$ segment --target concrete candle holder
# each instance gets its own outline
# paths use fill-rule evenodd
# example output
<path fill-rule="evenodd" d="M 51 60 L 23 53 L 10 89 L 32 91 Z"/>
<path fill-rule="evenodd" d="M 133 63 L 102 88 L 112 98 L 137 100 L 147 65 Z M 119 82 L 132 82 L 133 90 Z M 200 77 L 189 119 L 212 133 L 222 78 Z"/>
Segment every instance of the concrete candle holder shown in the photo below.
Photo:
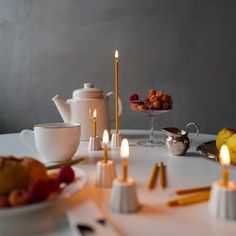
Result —
<path fill-rule="evenodd" d="M 95 151 L 95 150 L 99 150 L 103 149 L 101 147 L 101 140 L 99 136 L 95 136 L 97 137 L 90 137 L 89 141 L 88 150 Z"/>
<path fill-rule="evenodd" d="M 136 189 L 136 183 L 134 179 L 132 178 L 128 178 L 127 182 L 123 182 L 120 178 L 116 178 L 113 182 L 112 190 L 111 203 L 111 209 L 116 212 L 123 213 L 129 213 L 138 211 L 140 207 L 140 205 L 138 201 Z"/>
<path fill-rule="evenodd" d="M 210 215 L 222 220 L 236 220 L 236 186 L 233 182 L 229 182 L 227 187 L 221 185 L 220 181 L 218 182 L 213 183 L 211 190 L 210 199 L 208 208 Z"/>
<path fill-rule="evenodd" d="M 121 147 L 119 146 L 121 146 L 122 137 L 120 133 L 116 134 L 112 134 L 111 143 L 111 148 Z"/>
<path fill-rule="evenodd" d="M 96 186 L 101 187 L 108 188 L 112 187 L 112 183 L 115 177 L 116 177 L 115 164 L 113 160 L 108 160 L 107 164 L 106 162 L 105 164 L 103 160 L 97 162 L 96 177 Z"/>

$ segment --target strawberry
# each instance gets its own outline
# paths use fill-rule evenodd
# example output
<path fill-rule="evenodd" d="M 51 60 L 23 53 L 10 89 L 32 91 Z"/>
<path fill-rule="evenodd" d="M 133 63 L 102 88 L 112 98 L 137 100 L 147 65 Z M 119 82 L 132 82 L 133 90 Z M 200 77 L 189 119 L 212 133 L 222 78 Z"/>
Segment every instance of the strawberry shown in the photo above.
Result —
<path fill-rule="evenodd" d="M 65 166 L 61 167 L 61 168 L 59 172 L 59 180 L 61 183 L 65 183 L 68 184 L 72 182 L 74 180 L 75 176 L 73 169 L 72 170 L 71 166 Z"/>
<path fill-rule="evenodd" d="M 135 101 L 139 100 L 139 98 L 138 94 L 134 93 L 136 94 L 132 94 L 129 99 L 130 99 L 131 103 L 133 101 Z"/>
<path fill-rule="evenodd" d="M 40 202 L 46 200 L 50 192 L 49 183 L 48 185 L 48 180 L 44 179 L 38 179 L 29 186 L 28 190 L 28 194 L 29 202 L 33 203 L 36 202 Z"/>

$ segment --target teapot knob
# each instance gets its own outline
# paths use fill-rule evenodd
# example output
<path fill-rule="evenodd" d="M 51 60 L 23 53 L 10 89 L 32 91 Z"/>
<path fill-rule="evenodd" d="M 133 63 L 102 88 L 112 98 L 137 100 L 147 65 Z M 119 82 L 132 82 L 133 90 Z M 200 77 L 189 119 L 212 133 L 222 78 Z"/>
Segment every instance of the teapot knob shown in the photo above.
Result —
<path fill-rule="evenodd" d="M 85 83 L 83 84 L 85 89 L 89 88 L 93 88 L 95 86 L 91 83 Z"/>

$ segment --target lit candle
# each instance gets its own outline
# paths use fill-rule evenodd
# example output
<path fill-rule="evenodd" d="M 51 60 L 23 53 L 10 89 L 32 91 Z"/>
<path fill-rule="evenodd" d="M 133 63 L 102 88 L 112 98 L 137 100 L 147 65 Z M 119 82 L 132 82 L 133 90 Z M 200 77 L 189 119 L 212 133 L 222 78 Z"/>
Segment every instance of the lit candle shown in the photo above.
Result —
<path fill-rule="evenodd" d="M 226 145 L 222 145 L 221 149 L 220 150 L 220 158 L 219 156 L 220 161 L 223 166 L 222 175 L 222 185 L 226 187 L 228 186 L 228 171 L 227 167 L 230 163 L 230 157 L 228 147 Z"/>
<path fill-rule="evenodd" d="M 118 134 L 118 61 L 119 63 L 118 58 L 118 50 L 116 50 L 115 53 L 115 107 L 116 111 L 115 109 L 116 117 L 116 134 Z"/>
<path fill-rule="evenodd" d="M 129 149 L 129 144 L 127 139 L 123 139 L 121 143 L 121 148 L 120 153 L 122 160 L 122 181 L 125 182 L 127 181 L 128 175 L 128 165 Z"/>
<path fill-rule="evenodd" d="M 96 125 L 97 121 L 97 115 L 96 108 L 93 113 L 93 136 L 96 137 L 96 129 L 97 123 Z"/>
<path fill-rule="evenodd" d="M 109 135 L 107 130 L 104 130 L 103 136 L 103 140 L 104 148 L 103 146 L 104 154 L 104 163 L 107 164 L 108 160 L 108 145 L 107 147 L 109 140 Z"/>

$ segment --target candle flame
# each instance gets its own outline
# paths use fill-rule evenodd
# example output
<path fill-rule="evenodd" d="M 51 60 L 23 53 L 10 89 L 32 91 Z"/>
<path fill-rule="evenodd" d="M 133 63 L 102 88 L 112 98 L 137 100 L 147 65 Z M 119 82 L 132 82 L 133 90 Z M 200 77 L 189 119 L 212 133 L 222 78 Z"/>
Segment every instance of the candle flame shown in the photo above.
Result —
<path fill-rule="evenodd" d="M 118 50 L 116 50 L 115 53 L 115 57 L 117 60 L 118 56 Z"/>
<path fill-rule="evenodd" d="M 109 135 L 107 130 L 104 130 L 103 135 L 103 142 L 104 144 L 108 144 L 109 140 Z"/>
<path fill-rule="evenodd" d="M 97 118 L 97 113 L 96 108 L 93 113 L 93 118 Z"/>
<path fill-rule="evenodd" d="M 227 145 L 222 145 L 220 150 L 220 154 L 219 158 L 222 165 L 229 165 L 230 163 L 230 156 L 229 151 Z"/>
<path fill-rule="evenodd" d="M 129 144 L 127 139 L 123 139 L 121 143 L 121 147 L 120 152 L 121 158 L 128 158 L 129 156 Z"/>

